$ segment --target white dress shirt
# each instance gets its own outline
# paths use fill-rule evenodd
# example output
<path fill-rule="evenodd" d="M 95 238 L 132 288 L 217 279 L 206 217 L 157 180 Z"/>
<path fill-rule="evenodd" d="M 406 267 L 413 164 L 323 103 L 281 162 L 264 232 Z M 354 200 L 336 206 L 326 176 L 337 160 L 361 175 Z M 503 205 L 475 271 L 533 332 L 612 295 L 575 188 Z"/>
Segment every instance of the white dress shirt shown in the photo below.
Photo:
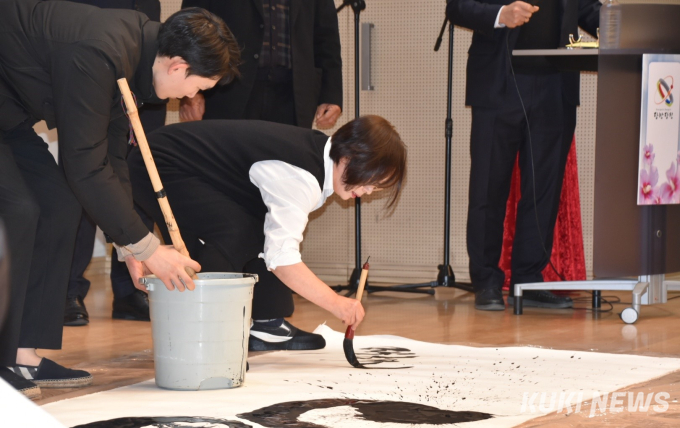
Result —
<path fill-rule="evenodd" d="M 310 213 L 323 205 L 328 197 L 333 194 L 333 162 L 329 155 L 331 144 L 329 138 L 324 148 L 324 166 L 325 176 L 322 190 L 320 189 L 318 181 L 310 172 L 282 161 L 274 160 L 261 161 L 253 164 L 249 171 L 250 180 L 260 191 L 268 211 L 265 216 L 264 229 L 265 240 L 263 253 L 259 254 L 270 271 L 280 266 L 292 265 L 301 262 L 300 246 Z"/>
<path fill-rule="evenodd" d="M 505 28 L 506 26 L 506 25 L 499 22 L 500 16 L 502 11 L 505 6 L 503 6 L 500 8 L 495 21 L 494 26 L 495 29 L 500 28 Z"/>

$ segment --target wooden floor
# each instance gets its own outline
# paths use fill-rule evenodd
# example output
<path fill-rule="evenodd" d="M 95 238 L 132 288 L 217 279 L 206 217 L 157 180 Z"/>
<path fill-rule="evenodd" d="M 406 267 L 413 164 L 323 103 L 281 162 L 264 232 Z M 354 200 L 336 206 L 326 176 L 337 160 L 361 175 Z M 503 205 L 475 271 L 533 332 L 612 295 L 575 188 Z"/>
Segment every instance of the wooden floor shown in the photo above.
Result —
<path fill-rule="evenodd" d="M 617 314 L 630 304 L 615 304 L 611 312 L 595 313 L 589 310 L 589 295 L 583 292 L 575 310 L 541 310 L 526 308 L 523 316 L 514 316 L 510 307 L 503 312 L 487 312 L 474 310 L 472 294 L 449 288 L 438 289 L 435 296 L 383 293 L 372 294 L 364 299 L 367 315 L 357 334 L 392 334 L 423 341 L 476 346 L 528 346 L 545 348 L 669 357 L 680 357 L 680 298 L 671 300 L 665 305 L 643 306 L 641 317 L 635 325 L 625 325 Z M 90 371 L 95 378 L 93 386 L 80 389 L 43 389 L 43 398 L 36 403 L 42 404 L 131 384 L 154 377 L 150 322 L 111 320 L 112 295 L 108 278 L 102 273 L 90 273 L 92 288 L 85 301 L 90 314 L 90 325 L 82 327 L 64 327 L 63 349 L 59 351 L 41 351 L 43 355 L 65 365 Z M 669 410 L 659 415 L 630 413 L 606 414 L 602 417 L 588 418 L 588 411 L 565 418 L 564 414 L 544 416 L 524 425 L 528 427 L 617 426 L 680 426 L 680 371 L 644 385 L 637 386 L 629 391 L 666 391 L 672 396 Z M 290 321 L 299 328 L 310 331 L 323 322 L 338 331 L 344 330 L 343 325 L 331 315 L 296 296 L 296 311 Z M 604 293 L 605 297 L 630 303 L 631 293 Z M 676 293 L 669 293 L 669 297 L 680 296 Z"/>

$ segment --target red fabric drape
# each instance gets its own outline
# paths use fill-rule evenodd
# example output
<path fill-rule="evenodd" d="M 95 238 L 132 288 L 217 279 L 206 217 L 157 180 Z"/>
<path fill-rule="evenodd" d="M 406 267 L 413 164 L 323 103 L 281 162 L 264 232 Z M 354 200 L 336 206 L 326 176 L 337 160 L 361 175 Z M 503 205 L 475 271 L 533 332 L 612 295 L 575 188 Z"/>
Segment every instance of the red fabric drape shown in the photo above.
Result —
<path fill-rule="evenodd" d="M 566 280 L 586 280 L 586 275 L 581 216 L 576 151 L 574 138 L 567 160 L 558 216 L 554 233 L 554 243 L 551 256 L 552 263 L 558 272 L 562 274 Z M 508 200 L 504 227 L 503 248 L 499 265 L 505 274 L 505 280 L 504 289 L 510 286 L 512 246 L 515 232 L 515 224 L 517 204 L 520 198 L 520 175 L 517 160 L 513 174 L 510 194 Z M 543 277 L 545 281 L 560 281 L 559 277 L 553 270 L 549 264 L 543 271 Z"/>

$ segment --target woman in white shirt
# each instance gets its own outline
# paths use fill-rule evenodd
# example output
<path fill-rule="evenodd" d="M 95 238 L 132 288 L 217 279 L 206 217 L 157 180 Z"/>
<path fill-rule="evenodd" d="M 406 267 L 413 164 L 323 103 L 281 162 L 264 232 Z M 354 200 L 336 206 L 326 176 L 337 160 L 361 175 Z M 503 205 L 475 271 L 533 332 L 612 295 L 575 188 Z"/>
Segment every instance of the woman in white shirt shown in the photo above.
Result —
<path fill-rule="evenodd" d="M 311 212 L 321 207 L 329 196 L 336 192 L 344 200 L 387 189 L 391 191 L 388 206 L 396 201 L 406 170 L 406 147 L 392 125 L 380 116 L 364 116 L 345 124 L 331 138 L 318 131 L 268 122 L 217 120 L 176 124 L 162 128 L 147 137 L 176 219 L 192 258 L 200 263 L 203 271 L 227 271 L 257 273 L 260 279 L 254 292 L 250 350 L 293 349 L 322 349 L 326 344 L 321 336 L 298 330 L 282 318 L 292 315 L 293 303 L 291 290 L 330 312 L 347 324 L 356 328 L 365 316 L 359 301 L 338 295 L 324 283 L 302 262 L 299 247 Z M 135 201 L 162 227 L 164 222 L 139 151 L 135 149 L 128 158 Z"/>

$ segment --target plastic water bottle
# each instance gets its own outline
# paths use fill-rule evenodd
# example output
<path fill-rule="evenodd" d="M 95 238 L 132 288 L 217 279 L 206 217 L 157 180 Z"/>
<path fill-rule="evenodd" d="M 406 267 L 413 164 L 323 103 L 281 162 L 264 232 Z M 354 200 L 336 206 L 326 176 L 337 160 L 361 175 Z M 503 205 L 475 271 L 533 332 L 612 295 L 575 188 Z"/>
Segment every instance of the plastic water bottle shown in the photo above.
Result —
<path fill-rule="evenodd" d="M 615 49 L 620 47 L 621 7 L 617 0 L 606 0 L 601 7 L 600 14 L 600 49 Z"/>

